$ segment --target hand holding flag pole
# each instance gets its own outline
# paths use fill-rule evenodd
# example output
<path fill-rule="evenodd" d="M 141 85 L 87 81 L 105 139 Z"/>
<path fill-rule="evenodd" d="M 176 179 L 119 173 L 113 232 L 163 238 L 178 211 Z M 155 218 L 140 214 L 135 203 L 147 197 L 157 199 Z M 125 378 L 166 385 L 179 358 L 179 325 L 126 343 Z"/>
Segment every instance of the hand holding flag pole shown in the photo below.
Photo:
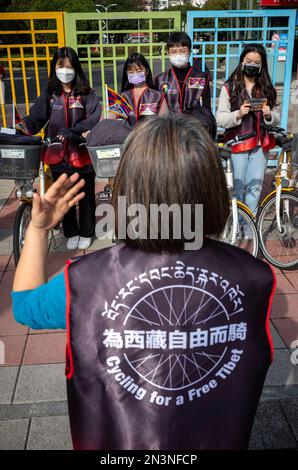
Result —
<path fill-rule="evenodd" d="M 121 118 L 128 119 L 129 114 L 133 110 L 132 106 L 128 103 L 126 99 L 115 91 L 106 85 L 107 98 L 107 109 Z"/>
<path fill-rule="evenodd" d="M 27 135 L 31 135 L 31 133 L 28 128 L 21 114 L 20 114 L 16 105 L 13 100 L 13 128 Z"/>

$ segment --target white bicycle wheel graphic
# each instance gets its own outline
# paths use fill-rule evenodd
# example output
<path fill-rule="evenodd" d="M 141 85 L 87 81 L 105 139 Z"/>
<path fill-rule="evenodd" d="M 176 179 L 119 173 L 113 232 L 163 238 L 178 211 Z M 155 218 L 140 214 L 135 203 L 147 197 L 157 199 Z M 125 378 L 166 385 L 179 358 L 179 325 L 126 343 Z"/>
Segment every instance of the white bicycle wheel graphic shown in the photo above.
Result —
<path fill-rule="evenodd" d="M 144 331 L 157 330 L 175 331 L 178 327 L 180 331 L 193 331 L 221 325 L 226 325 L 229 320 L 229 315 L 226 308 L 220 300 L 206 290 L 197 287 L 184 285 L 172 285 L 152 290 L 143 297 L 131 308 L 124 321 L 123 325 L 125 329 L 140 330 Z M 182 351 L 178 351 L 166 349 L 151 350 L 145 349 L 126 350 L 124 356 L 129 366 L 143 379 L 155 387 L 165 390 L 174 391 L 185 389 L 202 381 L 214 370 L 220 365 L 228 348 L 225 344 L 216 344 L 199 350 L 188 348 Z"/>

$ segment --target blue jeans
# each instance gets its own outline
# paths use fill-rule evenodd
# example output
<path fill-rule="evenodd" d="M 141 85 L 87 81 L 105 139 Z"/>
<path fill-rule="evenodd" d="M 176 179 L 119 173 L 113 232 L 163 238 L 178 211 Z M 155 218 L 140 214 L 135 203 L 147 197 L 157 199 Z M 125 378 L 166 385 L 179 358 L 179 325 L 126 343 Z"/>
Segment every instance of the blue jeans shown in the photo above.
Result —
<path fill-rule="evenodd" d="M 237 199 L 245 203 L 256 216 L 263 183 L 267 163 L 267 159 L 265 156 L 261 147 L 257 146 L 256 148 L 248 152 L 232 154 L 232 160 L 234 176 L 234 187 L 237 197 Z"/>

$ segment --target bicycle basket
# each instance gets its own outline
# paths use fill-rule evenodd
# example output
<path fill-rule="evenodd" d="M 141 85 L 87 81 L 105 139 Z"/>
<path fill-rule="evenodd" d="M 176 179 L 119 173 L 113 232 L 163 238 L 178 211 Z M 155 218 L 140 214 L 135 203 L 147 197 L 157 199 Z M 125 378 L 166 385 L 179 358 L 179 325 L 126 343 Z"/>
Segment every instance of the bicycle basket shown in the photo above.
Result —
<path fill-rule="evenodd" d="M 30 145 L 26 146 L 16 145 L 0 145 L 0 179 L 34 179 L 38 174 L 43 146 L 41 145 Z"/>
<path fill-rule="evenodd" d="M 87 147 L 93 166 L 97 176 L 101 178 L 114 177 L 116 176 L 117 171 L 122 154 L 123 150 L 123 145 L 107 145 L 109 146 L 91 147 Z"/>

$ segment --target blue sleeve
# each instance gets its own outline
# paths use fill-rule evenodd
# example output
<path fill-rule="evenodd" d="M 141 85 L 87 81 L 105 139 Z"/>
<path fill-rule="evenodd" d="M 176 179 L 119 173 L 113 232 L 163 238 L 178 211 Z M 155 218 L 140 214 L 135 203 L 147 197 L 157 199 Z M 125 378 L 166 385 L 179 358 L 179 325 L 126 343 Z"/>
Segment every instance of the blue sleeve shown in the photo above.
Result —
<path fill-rule="evenodd" d="M 54 277 L 47 283 L 35 289 L 11 293 L 14 318 L 17 322 L 35 329 L 66 329 L 66 291 L 64 273 L 62 272 Z"/>

